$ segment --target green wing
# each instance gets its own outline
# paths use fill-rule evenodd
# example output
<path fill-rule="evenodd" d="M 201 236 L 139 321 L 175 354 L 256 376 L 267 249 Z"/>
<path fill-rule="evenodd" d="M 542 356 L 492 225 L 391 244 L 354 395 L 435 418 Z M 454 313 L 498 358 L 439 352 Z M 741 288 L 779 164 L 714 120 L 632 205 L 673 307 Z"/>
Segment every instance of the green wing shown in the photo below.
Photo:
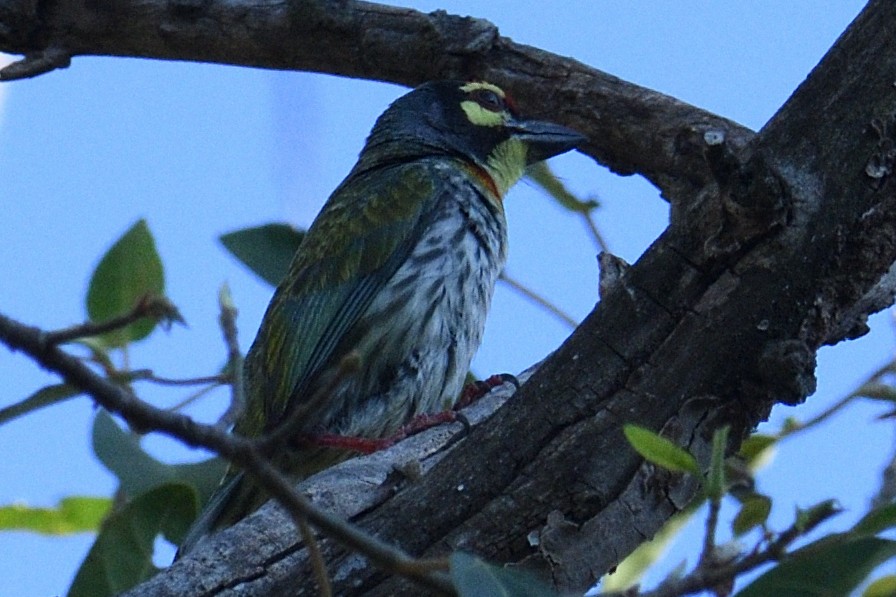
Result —
<path fill-rule="evenodd" d="M 234 431 L 254 437 L 276 426 L 289 408 L 298 408 L 311 379 L 329 360 L 338 342 L 364 311 L 376 294 L 407 258 L 433 211 L 438 182 L 431 169 L 422 163 L 395 166 L 349 178 L 334 192 L 303 241 L 286 277 L 277 289 L 265 315 L 257 337 L 246 359 L 247 410 Z"/>

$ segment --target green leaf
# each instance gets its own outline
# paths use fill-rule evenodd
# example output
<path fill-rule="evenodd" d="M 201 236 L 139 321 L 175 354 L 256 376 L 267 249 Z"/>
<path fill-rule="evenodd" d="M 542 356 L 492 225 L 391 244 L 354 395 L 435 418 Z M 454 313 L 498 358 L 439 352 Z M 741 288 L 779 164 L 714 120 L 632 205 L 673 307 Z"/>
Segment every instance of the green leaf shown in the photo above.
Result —
<path fill-rule="evenodd" d="M 219 458 L 213 458 L 197 463 L 171 465 L 160 462 L 142 449 L 138 437 L 121 429 L 108 412 L 102 409 L 97 412 L 93 426 L 92 441 L 94 451 L 99 459 L 118 479 L 125 494 L 129 496 L 137 496 L 159 486 L 174 482 L 189 484 L 197 494 L 200 503 L 205 503 L 219 484 L 226 470 L 226 462 Z"/>
<path fill-rule="evenodd" d="M 550 169 L 546 162 L 540 162 L 526 169 L 526 176 L 563 207 L 573 212 L 586 214 L 599 207 L 598 201 L 592 200 L 583 200 L 576 197 Z"/>
<path fill-rule="evenodd" d="M 112 500 L 108 498 L 77 496 L 62 498 L 56 508 L 34 508 L 19 504 L 0 507 L 0 530 L 23 530 L 50 535 L 62 535 L 83 532 L 96 531 L 112 504 Z"/>
<path fill-rule="evenodd" d="M 93 274 L 87 292 L 87 310 L 89 318 L 95 322 L 102 322 L 124 314 L 133 309 L 141 299 L 147 296 L 162 296 L 164 292 L 164 280 L 163 267 L 155 246 L 154 240 L 145 221 L 141 219 L 132 226 L 104 255 Z M 100 336 L 109 347 L 120 347 L 148 336 L 157 323 L 152 318 L 143 318 L 125 327 Z"/>
<path fill-rule="evenodd" d="M 752 529 L 765 523 L 769 516 L 772 504 L 771 499 L 764 495 L 758 494 L 752 494 L 743 500 L 740 510 L 732 522 L 732 530 L 735 535 L 740 536 L 746 533 Z"/>
<path fill-rule="evenodd" d="M 726 489 L 725 461 L 729 429 L 728 425 L 714 431 L 712 446 L 710 464 L 705 483 L 705 490 L 707 497 L 713 500 L 719 500 L 724 496 Z"/>
<path fill-rule="evenodd" d="M 42 388 L 23 400 L 4 408 L 0 409 L 0 425 L 33 411 L 65 400 L 80 394 L 80 390 L 66 384 L 56 384 Z"/>
<path fill-rule="evenodd" d="M 158 487 L 137 497 L 121 509 L 111 514 L 103 523 L 101 531 L 80 568 L 68 593 L 69 597 L 99 597 L 115 595 L 154 575 L 158 571 L 152 562 L 153 547 L 156 537 L 160 534 L 176 545 L 183 538 L 198 509 L 193 489 L 181 483 L 173 483 Z"/>
<path fill-rule="evenodd" d="M 450 560 L 450 575 L 460 597 L 552 597 L 558 594 L 525 571 L 508 569 L 503 567 L 492 565 L 474 556 L 460 552 L 454 552 Z"/>
<path fill-rule="evenodd" d="M 277 286 L 286 274 L 299 245 L 304 237 L 305 233 L 286 224 L 271 223 L 260 226 L 239 230 L 222 235 L 220 241 L 228 251 L 257 275 L 273 286 Z"/>
<path fill-rule="evenodd" d="M 822 539 L 795 552 L 738 593 L 735 597 L 766 597 L 772 595 L 779 597 L 846 597 L 863 582 L 878 565 L 896 556 L 896 542 L 874 537 L 855 538 L 849 535 L 841 535 Z"/>
<path fill-rule="evenodd" d="M 888 384 L 877 382 L 869 382 L 864 384 L 854 392 L 855 396 L 888 402 L 896 402 L 896 387 Z"/>
<path fill-rule="evenodd" d="M 695 458 L 685 450 L 648 429 L 627 423 L 624 427 L 624 433 L 631 446 L 645 459 L 654 464 L 675 472 L 684 472 L 700 476 L 700 470 Z"/>
<path fill-rule="evenodd" d="M 862 597 L 891 597 L 896 594 L 896 575 L 888 575 L 877 579 L 867 586 L 862 594 Z"/>
<path fill-rule="evenodd" d="M 746 463 L 750 470 L 755 471 L 768 462 L 774 451 L 777 442 L 777 438 L 772 436 L 761 434 L 753 434 L 742 443 L 738 454 Z"/>
<path fill-rule="evenodd" d="M 93 450 L 98 458 L 119 480 L 122 490 L 129 496 L 135 496 L 167 482 L 172 478 L 167 466 L 143 451 L 137 436 L 121 429 L 106 410 L 100 408 L 95 417 L 92 433 Z"/>
<path fill-rule="evenodd" d="M 896 503 L 891 503 L 874 509 L 869 512 L 853 527 L 852 532 L 864 535 L 874 535 L 890 529 L 896 526 Z"/>

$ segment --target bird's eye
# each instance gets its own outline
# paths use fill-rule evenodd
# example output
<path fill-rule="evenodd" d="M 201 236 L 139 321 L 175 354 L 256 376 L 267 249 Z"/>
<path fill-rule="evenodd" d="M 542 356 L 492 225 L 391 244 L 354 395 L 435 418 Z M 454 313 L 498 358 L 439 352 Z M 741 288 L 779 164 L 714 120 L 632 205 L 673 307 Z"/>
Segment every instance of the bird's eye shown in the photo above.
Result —
<path fill-rule="evenodd" d="M 478 89 L 471 93 L 471 98 L 478 104 L 485 109 L 494 112 L 499 112 L 505 110 L 505 105 L 503 99 L 495 92 L 488 89 Z"/>

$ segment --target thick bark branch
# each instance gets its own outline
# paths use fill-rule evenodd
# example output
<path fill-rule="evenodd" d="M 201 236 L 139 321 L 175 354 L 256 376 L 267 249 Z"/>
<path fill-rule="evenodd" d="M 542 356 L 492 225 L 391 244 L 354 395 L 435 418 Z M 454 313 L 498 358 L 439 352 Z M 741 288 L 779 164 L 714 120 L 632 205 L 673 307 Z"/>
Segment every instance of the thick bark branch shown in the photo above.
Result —
<path fill-rule="evenodd" d="M 80 55 L 125 56 L 224 63 L 278 69 L 302 70 L 393 82 L 413 86 L 428 80 L 456 78 L 484 78 L 508 88 L 528 115 L 549 117 L 579 130 L 592 140 L 582 151 L 621 174 L 641 173 L 669 197 L 692 192 L 711 179 L 700 151 L 705 131 L 723 131 L 732 145 L 743 145 L 753 133 L 737 124 L 664 95 L 621 80 L 575 61 L 511 41 L 487 21 L 435 12 L 430 14 L 369 3 L 331 0 L 304 0 L 300 2 L 233 0 L 123 0 L 112 2 L 0 0 L 0 50 L 31 57 L 0 72 L 0 78 L 31 76 L 68 64 L 68 58 Z"/>
<path fill-rule="evenodd" d="M 633 86 L 583 66 L 500 38 L 487 22 L 352 3 L 306 2 L 290 13 L 287 4 L 141 3 L 131 22 L 115 21 L 116 32 L 85 17 L 69 15 L 62 0 L 41 17 L 45 25 L 16 36 L 0 28 L 0 45 L 9 51 L 63 47 L 69 54 L 96 53 L 221 61 L 280 68 L 303 68 L 410 83 L 445 76 L 486 76 L 513 89 L 524 102 L 592 135 L 588 152 L 620 171 L 644 173 L 673 199 L 672 224 L 643 257 L 608 288 L 596 309 L 505 406 L 458 445 L 421 480 L 347 512 L 362 527 L 414 554 L 435 554 L 463 548 L 493 560 L 537 568 L 563 589 L 583 590 L 682 507 L 695 488 L 693 482 L 649 471 L 626 445 L 620 426 L 631 421 L 658 430 L 703 456 L 713 428 L 729 424 L 735 444 L 778 402 L 799 403 L 814 389 L 815 352 L 821 346 L 862 332 L 865 315 L 892 302 L 894 276 L 884 276 L 896 259 L 896 187 L 892 175 L 896 137 L 896 45 L 896 3 L 873 0 L 797 92 L 758 135 L 663 96 Z M 260 516 L 246 520 L 131 595 L 218 594 L 237 587 L 248 594 L 312 594 L 304 551 L 293 544 L 293 535 Z M 340 594 L 413 594 L 414 589 L 384 576 L 360 558 L 323 539 L 322 546 Z M 232 570 L 228 583 L 210 579 L 209 566 Z M 0 4 L 0 22 L 10 22 L 5 4 Z"/>

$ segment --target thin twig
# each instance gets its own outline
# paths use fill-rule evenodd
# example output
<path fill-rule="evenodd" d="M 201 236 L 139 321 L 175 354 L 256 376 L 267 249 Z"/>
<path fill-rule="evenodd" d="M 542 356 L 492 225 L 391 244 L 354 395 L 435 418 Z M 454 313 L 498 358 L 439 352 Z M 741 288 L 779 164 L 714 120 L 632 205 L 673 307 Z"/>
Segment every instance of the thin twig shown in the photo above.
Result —
<path fill-rule="evenodd" d="M 610 253 L 606 240 L 600 232 L 590 213 L 591 212 L 581 212 L 582 217 L 589 232 L 597 248 L 599 253 L 601 252 Z"/>
<path fill-rule="evenodd" d="M 802 534 L 794 525 L 779 536 L 779 538 L 764 549 L 750 554 L 727 565 L 717 566 L 698 566 L 695 570 L 681 578 L 672 578 L 665 581 L 658 587 L 651 591 L 640 593 L 637 597 L 678 597 L 698 593 L 727 582 L 766 563 L 777 560 L 786 552 L 786 548 Z"/>
<path fill-rule="evenodd" d="M 213 390 L 223 385 L 230 383 L 230 378 L 223 375 L 218 375 L 181 379 L 166 378 L 157 376 L 149 369 L 141 369 L 126 371 L 111 370 L 107 367 L 103 367 L 107 376 L 114 381 L 122 383 L 129 383 L 137 381 L 148 381 L 159 385 L 179 387 L 201 385 L 205 386 L 192 393 L 182 400 L 167 409 L 174 411 L 181 410 Z"/>
<path fill-rule="evenodd" d="M 855 399 L 862 397 L 860 390 L 866 385 L 873 382 L 890 373 L 893 373 L 896 366 L 896 362 L 889 362 L 881 367 L 870 375 L 858 388 L 835 403 L 814 417 L 803 423 L 795 427 L 789 428 L 782 431 L 778 434 L 778 440 L 809 429 L 825 421 L 841 410 Z"/>
<path fill-rule="evenodd" d="M 215 383 L 199 389 L 177 403 L 167 408 L 170 411 L 180 411 L 212 391 L 224 385 L 223 383 Z"/>
<path fill-rule="evenodd" d="M 67 382 L 87 393 L 108 410 L 120 415 L 136 428 L 152 430 L 174 437 L 193 447 L 202 447 L 214 451 L 243 469 L 288 511 L 306 517 L 313 524 L 347 548 L 361 553 L 385 571 L 401 574 L 427 588 L 446 594 L 455 593 L 450 581 L 444 574 L 429 571 L 424 573 L 410 563 L 415 561 L 402 551 L 367 534 L 350 524 L 319 509 L 293 489 L 292 483 L 263 457 L 252 441 L 229 434 L 213 426 L 199 424 L 187 416 L 158 409 L 137 399 L 131 392 L 98 375 L 78 359 L 54 345 L 49 345 L 44 341 L 45 331 L 22 324 L 0 314 L 0 340 L 10 348 L 24 352 L 44 367 L 58 374 Z"/>
<path fill-rule="evenodd" d="M 303 543 L 308 550 L 309 560 L 316 579 L 317 579 L 321 597 L 332 597 L 332 588 L 324 559 L 321 552 L 319 544 L 306 518 L 293 512 L 289 512 L 293 519 L 294 523 L 300 531 Z"/>
<path fill-rule="evenodd" d="M 217 386 L 225 383 L 229 383 L 230 379 L 222 375 L 213 375 L 193 378 L 177 379 L 158 376 L 150 369 L 136 369 L 120 375 L 124 381 L 147 381 L 165 386 L 181 386 L 208 385 Z"/>
<path fill-rule="evenodd" d="M 239 347 L 236 320 L 238 311 L 233 301 L 228 287 L 225 283 L 219 291 L 219 305 L 220 309 L 219 322 L 228 352 L 228 363 L 231 373 L 230 377 L 232 392 L 231 405 L 218 421 L 217 425 L 226 428 L 242 413 L 246 406 L 246 398 L 244 392 L 244 359 Z M 309 560 L 318 583 L 321 597 L 332 597 L 332 588 L 324 560 L 317 540 L 309 524 L 306 516 L 297 511 L 289 509 L 287 511 L 291 517 L 309 554 Z"/>
<path fill-rule="evenodd" d="M 219 321 L 228 351 L 228 367 L 230 372 L 231 392 L 231 404 L 216 424 L 223 428 L 227 428 L 236 421 L 246 408 L 246 402 L 243 367 L 244 363 L 243 356 L 239 348 L 236 318 L 238 311 L 234 303 L 228 286 L 224 283 L 219 292 L 219 304 L 220 310 Z"/>
<path fill-rule="evenodd" d="M 129 312 L 102 322 L 94 322 L 90 321 L 63 329 L 45 333 L 43 340 L 47 345 L 55 345 L 82 338 L 96 336 L 125 327 L 145 317 L 149 317 L 169 323 L 178 322 L 183 323 L 184 321 L 178 310 L 167 298 L 159 296 L 145 296 Z"/>
<path fill-rule="evenodd" d="M 708 590 L 731 581 L 741 575 L 767 563 L 779 560 L 787 554 L 788 549 L 795 540 L 809 533 L 821 523 L 837 512 L 832 501 L 824 508 L 819 508 L 808 520 L 798 521 L 781 533 L 763 549 L 756 549 L 747 555 L 726 564 L 720 564 L 712 559 L 704 563 L 702 559 L 692 572 L 680 578 L 669 578 L 652 591 L 638 594 L 638 597 L 678 597 Z"/>
<path fill-rule="evenodd" d="M 542 162 L 529 168 L 527 172 L 527 178 L 549 196 L 566 209 L 581 216 L 599 252 L 609 252 L 608 246 L 590 214 L 600 205 L 596 198 L 581 199 L 569 190 L 563 182 L 552 170 L 548 162 Z"/>
<path fill-rule="evenodd" d="M 697 564 L 698 568 L 709 565 L 715 561 L 715 540 L 717 529 L 721 500 L 717 498 L 710 498 L 708 501 L 708 511 L 706 525 L 706 529 L 703 541 L 703 548 Z"/>
<path fill-rule="evenodd" d="M 502 272 L 499 279 L 521 294 L 549 312 L 573 329 L 578 325 L 578 322 L 571 316 L 549 301 L 549 300 L 530 289 L 517 280 L 509 276 L 506 272 Z"/>

